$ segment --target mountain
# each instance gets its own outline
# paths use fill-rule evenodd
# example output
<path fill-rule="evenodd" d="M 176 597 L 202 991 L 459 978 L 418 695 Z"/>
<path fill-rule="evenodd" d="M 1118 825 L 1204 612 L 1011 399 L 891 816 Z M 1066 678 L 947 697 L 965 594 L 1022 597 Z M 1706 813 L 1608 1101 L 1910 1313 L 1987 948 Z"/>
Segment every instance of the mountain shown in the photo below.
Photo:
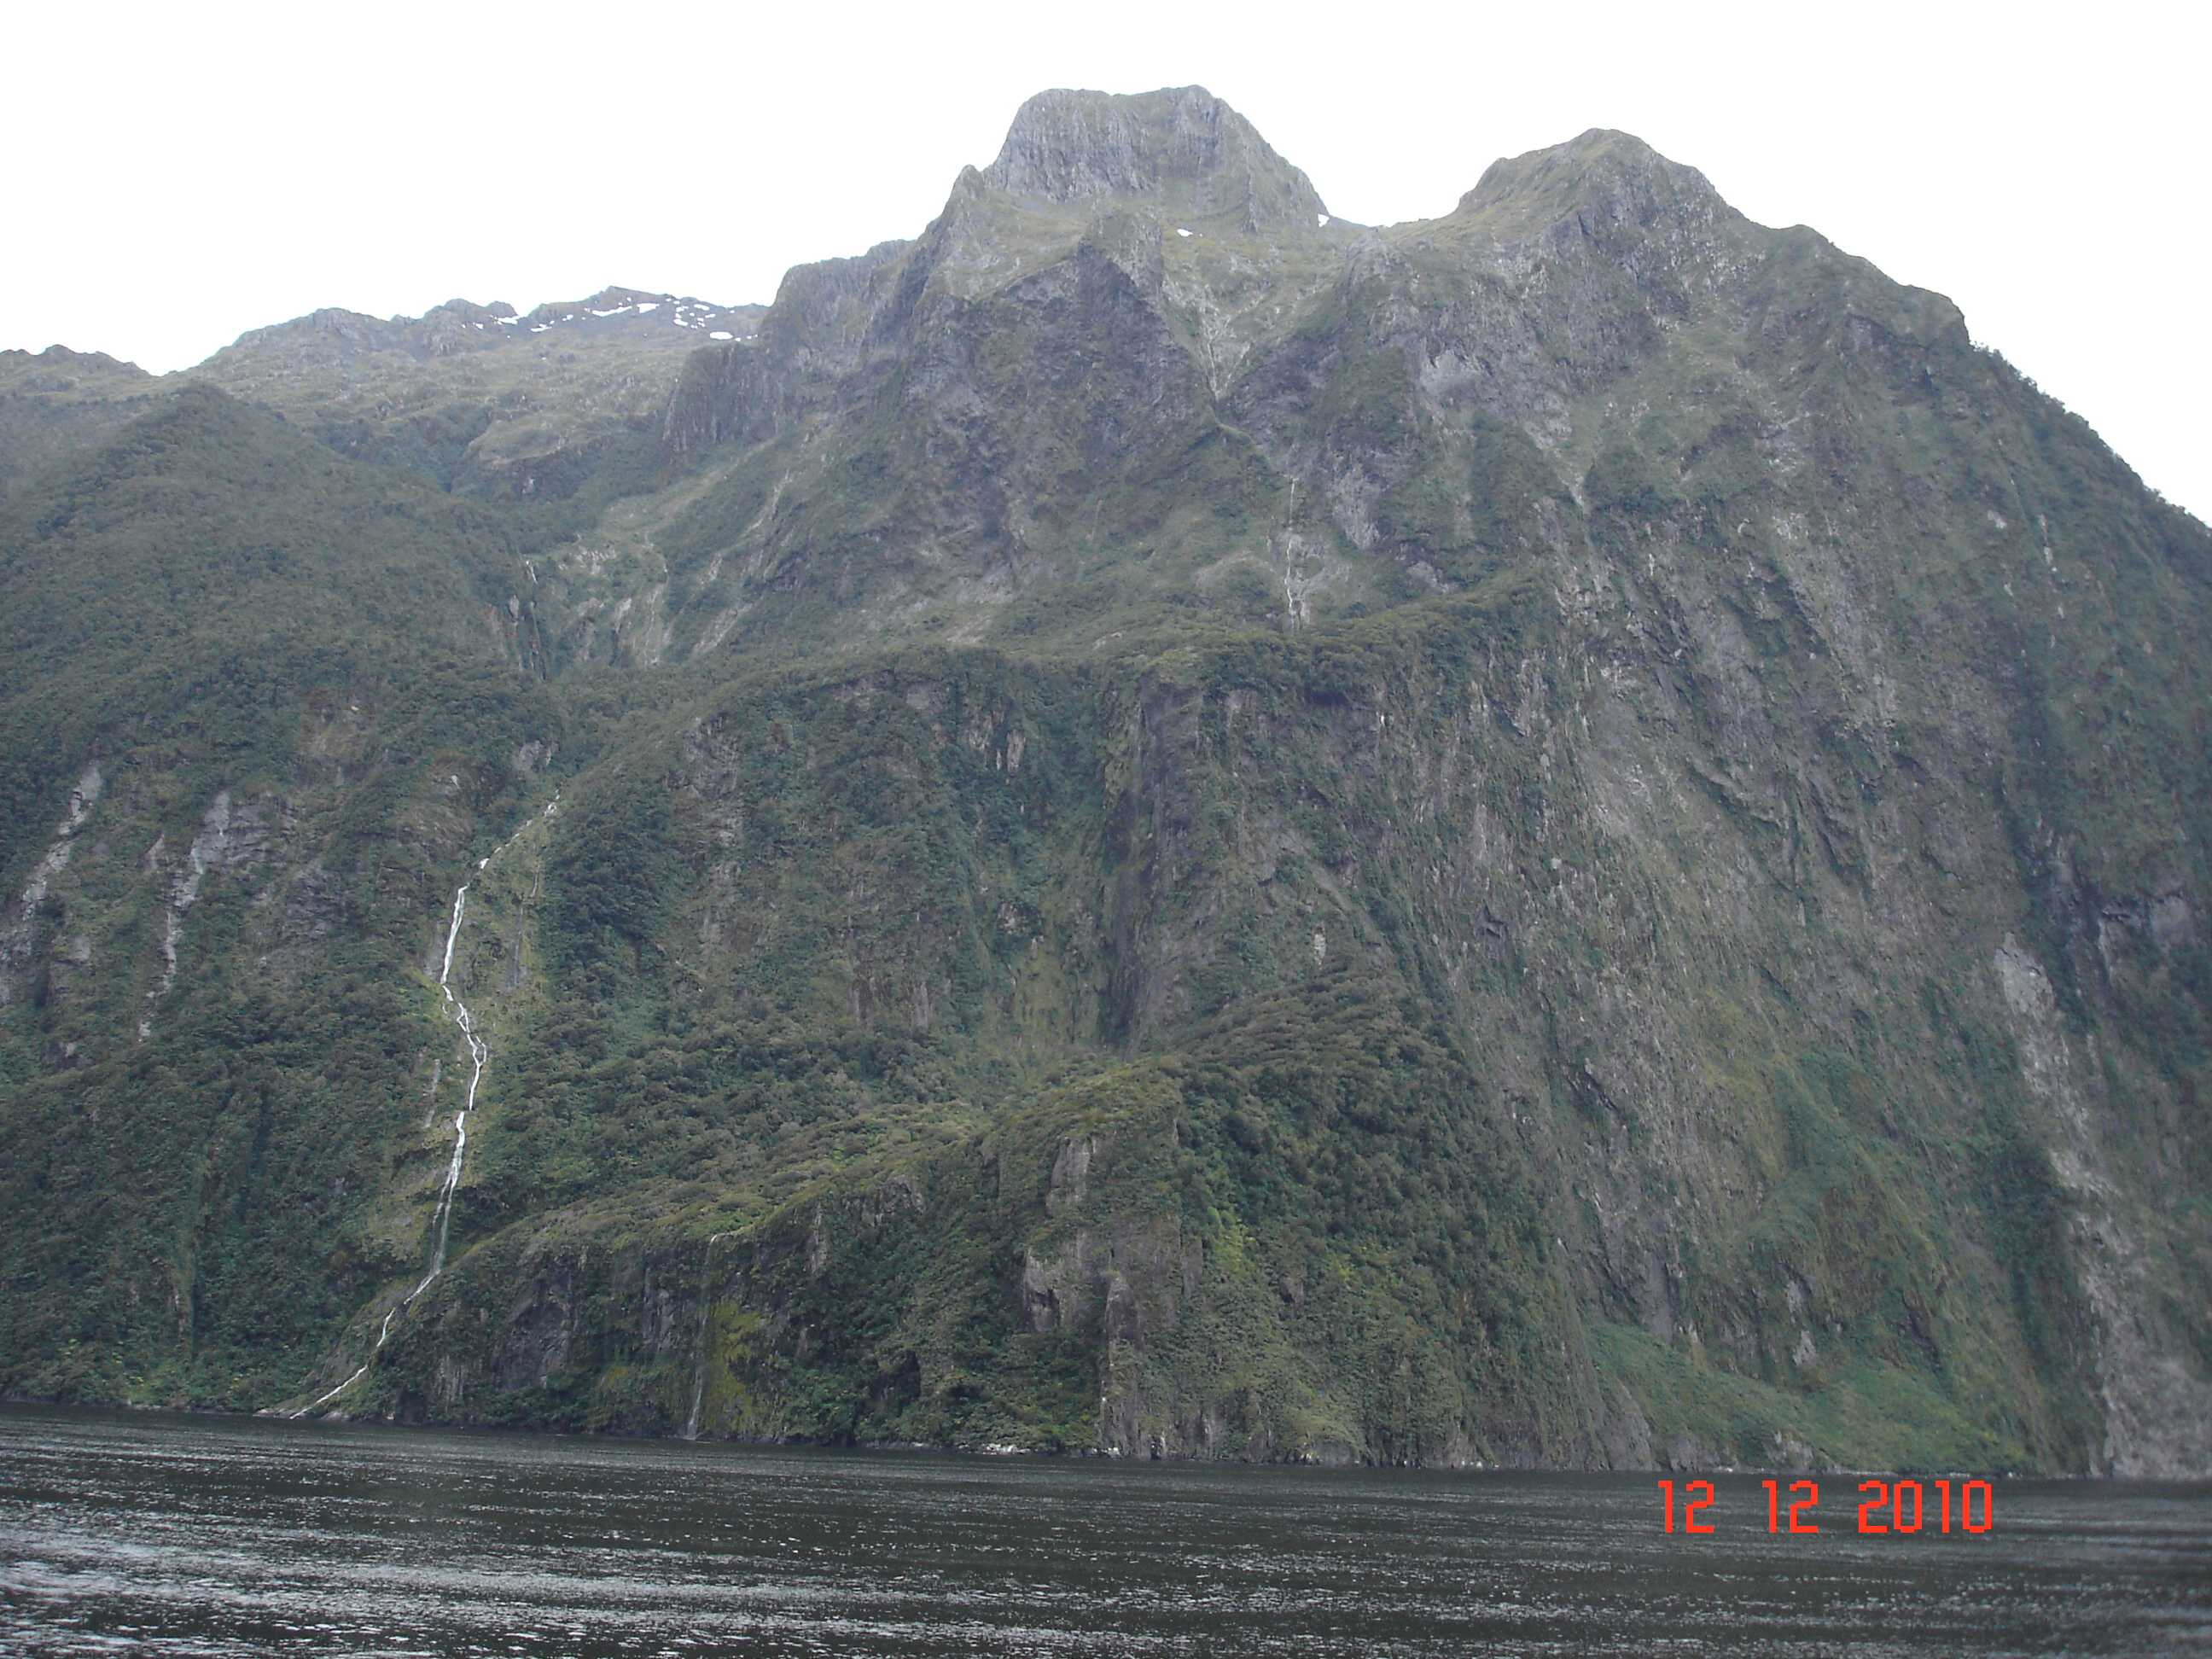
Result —
<path fill-rule="evenodd" d="M 36 354 L 17 349 L 0 350 L 0 499 L 26 479 L 76 451 L 94 446 L 150 407 L 156 380 L 143 370 L 100 352 L 79 353 L 56 345 Z"/>
<path fill-rule="evenodd" d="M 2212 1470 L 2212 972 L 2202 918 L 2212 807 L 2212 532 L 2152 495 L 2089 429 L 1969 337 L 1957 309 L 1798 229 L 1753 225 L 1692 170 L 1608 131 L 1496 164 L 1441 218 L 1382 228 L 1346 223 L 1227 105 L 1193 89 L 1041 94 L 917 237 L 791 271 L 765 312 L 655 352 L 659 392 L 593 413 L 529 331 L 659 329 L 629 291 L 526 323 L 460 304 L 388 326 L 326 313 L 245 339 L 167 401 L 53 458 L 0 503 L 8 820 L 0 861 L 0 1389 L 23 1395 L 657 1433 L 1432 1463 L 1985 1468 L 2172 1474 Z M 333 411 L 385 383 L 443 413 L 350 427 Z M 585 411 L 545 439 L 480 443 L 552 405 Z"/>
<path fill-rule="evenodd" d="M 349 455 L 412 467 L 450 489 L 522 496 L 569 493 L 591 472 L 618 461 L 633 430 L 659 415 L 685 356 L 701 343 L 750 336 L 762 310 L 611 287 L 586 299 L 517 314 L 510 306 L 453 300 L 416 319 L 377 319 L 332 310 L 247 334 L 188 374 L 194 379 L 276 409 Z"/>
<path fill-rule="evenodd" d="M 651 448 L 639 434 L 657 425 L 685 356 L 705 343 L 751 338 L 763 310 L 611 286 L 582 301 L 544 305 L 525 316 L 503 302 L 449 301 L 417 318 L 379 319 L 333 308 L 248 333 L 195 368 L 160 378 L 100 354 L 0 352 L 0 489 L 90 446 L 182 385 L 209 384 L 278 412 L 342 453 L 415 471 L 448 490 L 526 498 L 568 495 L 592 476 L 620 477 L 627 462 Z"/>

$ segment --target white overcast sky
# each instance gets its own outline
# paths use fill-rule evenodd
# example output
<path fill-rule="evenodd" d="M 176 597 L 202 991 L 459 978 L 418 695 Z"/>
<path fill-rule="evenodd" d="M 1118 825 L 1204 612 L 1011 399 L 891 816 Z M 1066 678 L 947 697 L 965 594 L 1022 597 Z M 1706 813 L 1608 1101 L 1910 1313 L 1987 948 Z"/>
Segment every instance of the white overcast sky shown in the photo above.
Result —
<path fill-rule="evenodd" d="M 529 307 L 620 283 L 732 302 L 769 300 L 786 266 L 916 233 L 939 210 L 960 166 L 990 160 L 1019 100 L 1049 85 L 1132 91 L 1199 82 L 1241 109 L 1344 217 L 1376 224 L 1445 213 L 1492 160 L 1610 125 L 1697 167 L 1755 221 L 1811 225 L 1897 277 L 1953 296 L 1975 333 L 2081 415 L 2166 495 L 2212 519 L 2212 331 L 2207 331 L 2207 8 L 2193 6 L 1695 5 L 1223 7 L 1202 5 L 608 6 L 76 4 L 9 7 L 0 35 L 10 70 L 0 111 L 6 253 L 0 260 L 0 346 L 97 348 L 161 371 L 196 362 L 245 331 L 325 306 L 410 315 L 456 295 Z"/>

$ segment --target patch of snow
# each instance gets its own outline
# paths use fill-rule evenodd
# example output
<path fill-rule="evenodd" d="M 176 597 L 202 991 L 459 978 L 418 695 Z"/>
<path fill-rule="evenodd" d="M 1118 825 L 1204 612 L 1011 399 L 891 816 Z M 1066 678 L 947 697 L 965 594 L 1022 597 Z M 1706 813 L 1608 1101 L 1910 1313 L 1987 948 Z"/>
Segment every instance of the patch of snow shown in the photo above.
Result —
<path fill-rule="evenodd" d="M 538 324 L 531 326 L 530 331 L 534 333 L 538 332 L 547 331 L 552 325 L 545 324 Z"/>
<path fill-rule="evenodd" d="M 622 314 L 632 308 L 626 304 L 609 310 L 594 310 L 590 313 L 593 317 L 605 318 Z"/>
<path fill-rule="evenodd" d="M 638 302 L 635 308 L 641 314 L 647 313 L 658 308 L 661 302 L 651 301 Z"/>
<path fill-rule="evenodd" d="M 1324 213 L 1316 213 L 1317 228 L 1326 228 L 1330 222 L 1330 216 Z"/>
<path fill-rule="evenodd" d="M 519 325 L 523 319 L 519 316 L 509 315 L 499 318 L 495 319 L 498 324 L 501 325 Z"/>
<path fill-rule="evenodd" d="M 1193 234 L 1189 229 L 1178 227 L 1176 232 L 1179 237 L 1188 239 Z"/>
<path fill-rule="evenodd" d="M 733 337 L 729 331 L 715 331 L 710 333 L 710 339 L 725 342 L 732 340 Z"/>

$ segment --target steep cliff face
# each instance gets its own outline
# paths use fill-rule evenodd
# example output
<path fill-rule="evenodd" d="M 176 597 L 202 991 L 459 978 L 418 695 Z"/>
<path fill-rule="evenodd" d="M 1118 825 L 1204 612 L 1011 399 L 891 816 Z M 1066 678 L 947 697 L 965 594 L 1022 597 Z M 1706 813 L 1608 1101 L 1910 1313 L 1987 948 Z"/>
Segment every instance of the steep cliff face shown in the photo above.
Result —
<path fill-rule="evenodd" d="M 1128 99 L 1043 94 L 917 239 L 792 272 L 752 337 L 695 352 L 656 417 L 657 478 L 603 474 L 567 509 L 457 508 L 432 661 L 380 632 L 341 678 L 287 660 L 256 682 L 286 722 L 241 757 L 154 719 L 144 685 L 48 743 L 22 712 L 6 752 L 36 807 L 8 828 L 0 945 L 20 1212 L 42 1218 L 9 1268 L 83 1288 L 12 1315 L 0 1380 L 15 1389 L 300 1406 L 350 1378 L 342 1409 L 650 1431 L 1431 1462 L 1914 1464 L 2173 1473 L 2212 1468 L 2207 887 L 2212 536 L 2148 494 L 2089 431 L 1969 339 L 1956 310 L 1803 232 L 1749 224 L 1693 172 L 1611 131 L 1499 163 L 1443 218 L 1378 230 L 1340 223 L 1233 111 L 1194 88 Z M 286 1255 L 299 1316 L 264 1337 L 129 1315 L 155 1293 L 283 1249 L 213 1200 L 173 1213 L 157 1178 L 56 1163 L 73 1111 L 141 1134 L 148 1068 L 204 1060 L 222 988 L 253 980 L 268 1033 L 377 1033 L 341 1089 L 346 1172 L 305 1151 L 329 1097 L 264 1091 L 255 1180 L 332 1182 L 313 1242 Z M 11 520 L 10 589 L 47 628 L 154 485 L 118 462 Z M 422 963 L 462 880 L 476 883 L 453 981 L 493 1035 L 441 1276 L 418 1297 L 459 1051 Z M 224 570 L 285 572 L 317 532 L 204 511 Z M 379 496 L 386 471 L 328 461 L 349 514 L 416 523 L 441 496 Z M 339 965 L 380 1013 L 301 1012 Z M 562 807 L 476 877 L 470 869 L 550 794 Z M 70 1210 L 87 1182 L 146 1194 L 144 1209 Z M 246 1117 L 179 1139 L 209 1169 Z"/>
<path fill-rule="evenodd" d="M 756 339 L 696 356 L 671 404 L 663 442 L 678 458 L 734 438 L 750 448 L 667 531 L 683 649 L 823 650 L 865 633 L 1085 644 L 1120 633 L 1172 634 L 1196 616 L 1300 626 L 1344 610 L 1462 589 L 1510 559 L 1576 555 L 1582 529 L 1559 512 L 1591 486 L 1634 494 L 1652 468 L 1734 465 L 1736 488 L 1780 484 L 1808 436 L 1794 430 L 1851 354 L 1878 395 L 1926 398 L 1931 351 L 1960 381 L 2004 375 L 1972 353 L 1955 310 L 1939 297 L 1899 287 L 1807 233 L 1765 231 L 1726 207 L 1701 177 L 1624 135 L 1595 131 L 1556 150 L 1497 165 L 1446 218 L 1375 231 L 1337 222 L 1232 112 L 1189 91 L 1134 100 L 1048 94 L 1026 108 L 990 170 L 963 174 L 941 216 L 916 241 L 793 272 Z"/>
<path fill-rule="evenodd" d="M 1244 118 L 1200 87 L 1127 96 L 1062 89 L 1039 94 L 1018 110 L 999 155 L 981 175 L 987 184 L 1012 196 L 1068 204 L 1114 196 L 1144 197 L 1189 224 L 1220 219 L 1254 236 L 1328 216 L 1325 207 L 1304 173 L 1281 159 Z"/>
<path fill-rule="evenodd" d="M 1583 678 L 1548 594 L 1489 607 L 1444 606 L 1411 629 L 1224 653 L 1190 669 L 1058 685 L 965 671 L 868 680 L 738 706 L 686 735 L 663 775 L 688 867 L 663 872 L 653 979 L 668 1034 L 563 1089 L 557 1060 L 519 1060 L 533 1121 L 508 1155 L 527 1170 L 588 1133 L 605 1089 L 698 1102 L 620 1154 L 670 1170 L 657 1198 L 721 1239 L 699 1320 L 744 1334 L 731 1350 L 677 1343 L 658 1388 L 669 1402 L 708 1389 L 695 1431 L 824 1435 L 1422 1459 L 1969 1461 L 2153 1470 L 2192 1467 L 2203 1398 L 2187 1357 L 2195 1239 L 2185 1103 L 2145 1091 L 2130 1109 L 2078 1093 L 2087 1025 L 2068 1027 L 2020 937 L 2025 913 L 1961 916 L 1961 867 L 2012 855 L 1989 805 L 1896 805 L 1895 846 L 1864 869 L 1826 854 L 1813 807 L 1734 796 L 1661 729 L 1620 757 L 1582 732 L 1641 724 L 1618 690 Z M 592 1419 L 614 1344 L 570 1358 L 565 1408 Z M 2106 1054 L 2143 1053 L 2142 1033 L 2112 1009 L 2081 1012 Z M 1417 1403 L 1372 1346 L 1390 1331 L 1421 1382 Z M 451 1320 L 513 1292 L 456 1278 Z M 2175 1158 L 2156 1188 L 2117 1176 L 2115 1160 Z M 911 1130 L 912 1096 L 934 1093 L 937 1146 Z M 1127 1054 L 1147 1054 L 1146 1109 L 1127 1102 Z M 467 1416 L 490 1405 L 450 1395 L 413 1408 Z M 607 1421 L 680 1427 L 632 1401 Z"/>

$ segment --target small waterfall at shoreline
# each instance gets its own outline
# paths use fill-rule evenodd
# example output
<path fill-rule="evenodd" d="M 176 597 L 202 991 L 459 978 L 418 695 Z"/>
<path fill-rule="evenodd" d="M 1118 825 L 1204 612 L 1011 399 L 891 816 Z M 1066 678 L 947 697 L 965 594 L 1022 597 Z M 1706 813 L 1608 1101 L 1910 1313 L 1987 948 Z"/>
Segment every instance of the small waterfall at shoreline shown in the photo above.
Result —
<path fill-rule="evenodd" d="M 702 1269 L 701 1304 L 693 1399 L 682 1438 L 696 1442 L 700 1432 L 708 1362 L 708 1339 L 713 1299 L 711 1291 L 711 1264 L 714 1244 L 726 1234 L 711 1234 L 706 1242 Z"/>
<path fill-rule="evenodd" d="M 471 883 L 464 883 L 455 890 L 449 927 L 441 960 L 438 983 L 443 1000 L 467 1045 L 473 1066 L 463 1107 L 454 1116 L 454 1144 L 433 1217 L 434 1243 L 429 1268 L 422 1279 L 383 1318 L 378 1337 L 363 1364 L 352 1375 L 319 1398 L 290 1414 L 295 1419 L 318 1410 L 363 1377 L 389 1338 L 393 1322 L 442 1274 L 446 1263 L 452 1211 L 467 1146 L 467 1127 L 491 1050 L 477 1034 L 471 1011 L 453 993 L 449 982 L 456 943 L 465 915 L 465 901 Z M 479 875 L 520 836 L 519 830 L 476 865 Z M 541 812 L 541 820 L 552 818 L 560 802 L 557 791 Z"/>

